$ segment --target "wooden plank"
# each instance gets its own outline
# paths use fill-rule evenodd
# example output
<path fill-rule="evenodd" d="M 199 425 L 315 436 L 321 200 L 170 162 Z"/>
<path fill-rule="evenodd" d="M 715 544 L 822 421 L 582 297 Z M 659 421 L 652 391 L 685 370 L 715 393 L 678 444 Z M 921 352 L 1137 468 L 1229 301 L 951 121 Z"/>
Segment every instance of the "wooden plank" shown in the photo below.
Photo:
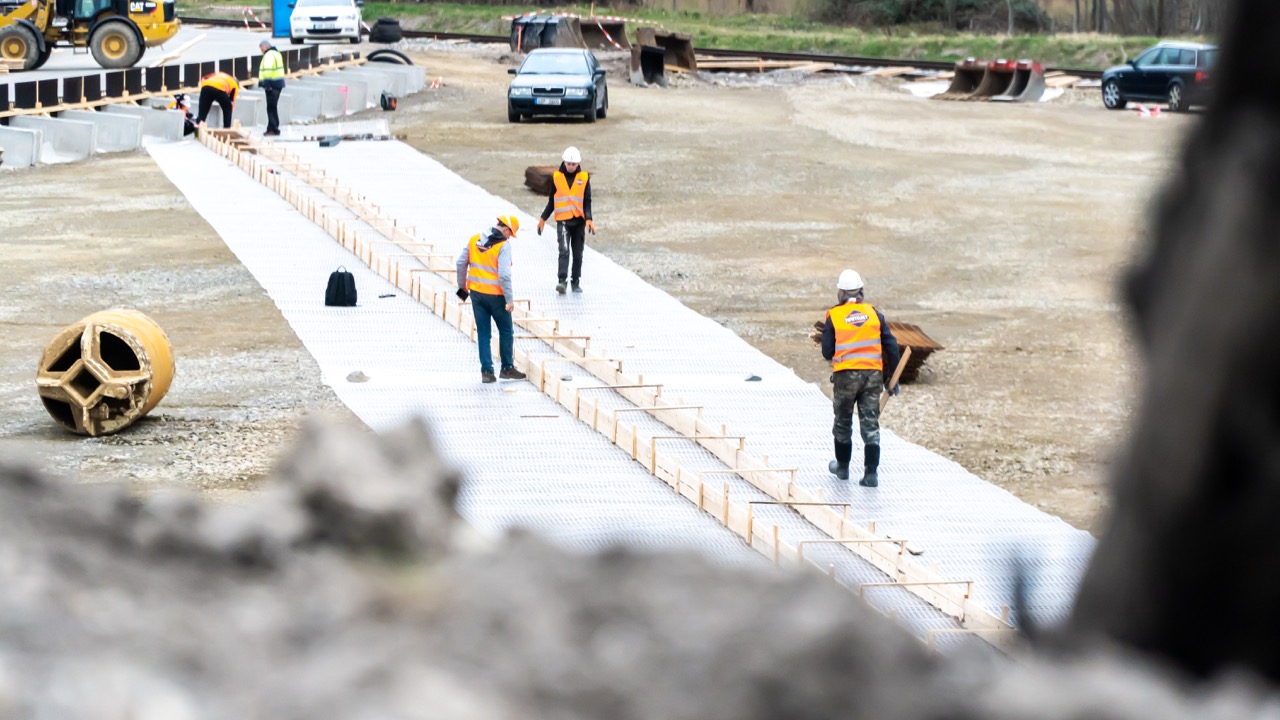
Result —
<path fill-rule="evenodd" d="M 908 66 L 896 66 L 894 67 L 879 68 L 863 74 L 865 75 L 879 77 L 897 77 L 901 75 L 909 74 L 919 72 L 917 68 Z"/>
<path fill-rule="evenodd" d="M 1079 76 L 1064 75 L 1046 79 L 1046 86 L 1050 88 L 1056 88 L 1073 87 L 1079 83 L 1083 79 Z"/>

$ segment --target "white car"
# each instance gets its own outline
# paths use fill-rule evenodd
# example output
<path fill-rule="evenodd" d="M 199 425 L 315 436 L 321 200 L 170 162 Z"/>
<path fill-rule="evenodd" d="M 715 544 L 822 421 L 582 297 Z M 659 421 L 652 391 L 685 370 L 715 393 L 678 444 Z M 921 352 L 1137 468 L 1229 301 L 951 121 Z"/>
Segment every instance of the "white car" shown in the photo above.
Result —
<path fill-rule="evenodd" d="M 353 44 L 359 43 L 362 24 L 362 17 L 360 7 L 364 5 L 364 0 L 295 0 L 288 5 L 293 8 L 290 19 L 290 34 L 292 44 L 301 44 L 308 39 L 347 40 Z"/>

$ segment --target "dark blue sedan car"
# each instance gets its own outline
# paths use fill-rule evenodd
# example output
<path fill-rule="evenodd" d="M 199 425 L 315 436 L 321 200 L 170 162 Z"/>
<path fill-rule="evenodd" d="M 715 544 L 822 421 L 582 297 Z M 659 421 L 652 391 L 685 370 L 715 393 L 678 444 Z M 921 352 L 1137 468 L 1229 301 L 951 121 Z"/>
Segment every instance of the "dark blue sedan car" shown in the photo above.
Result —
<path fill-rule="evenodd" d="M 1108 69 L 1102 76 L 1102 97 L 1105 108 L 1116 110 L 1124 109 L 1130 100 L 1167 102 L 1171 112 L 1182 112 L 1192 106 L 1207 103 L 1210 76 L 1219 50 L 1215 46 L 1189 42 L 1163 42 L 1148 49 L 1126 64 Z"/>
<path fill-rule="evenodd" d="M 508 120 L 513 123 L 535 115 L 581 115 L 588 123 L 607 116 L 608 96 L 604 70 L 590 51 L 576 48 L 546 48 L 532 51 L 518 69 L 510 69 L 509 73 L 515 75 L 508 88 Z"/>

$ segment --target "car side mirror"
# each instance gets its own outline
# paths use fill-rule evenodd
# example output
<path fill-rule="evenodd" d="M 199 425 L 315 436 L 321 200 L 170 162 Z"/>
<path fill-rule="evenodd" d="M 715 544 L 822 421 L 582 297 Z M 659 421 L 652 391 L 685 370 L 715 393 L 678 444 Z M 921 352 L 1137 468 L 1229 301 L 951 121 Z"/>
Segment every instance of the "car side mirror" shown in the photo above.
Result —
<path fill-rule="evenodd" d="M 1127 61 L 1126 60 L 1126 64 L 1136 69 L 1138 67 L 1136 62 L 1137 61 L 1132 59 Z"/>
<path fill-rule="evenodd" d="M 606 74 L 606 70 L 604 69 L 598 69 L 595 73 L 601 76 L 607 75 Z"/>
<path fill-rule="evenodd" d="M 296 7 L 296 3 L 289 3 L 288 6 L 291 9 Z"/>
<path fill-rule="evenodd" d="M 509 75 L 516 75 L 518 72 L 517 68 L 509 68 L 508 71 L 507 71 Z"/>
<path fill-rule="evenodd" d="M 356 0 L 355 5 L 359 8 L 363 7 L 365 4 L 364 0 Z"/>

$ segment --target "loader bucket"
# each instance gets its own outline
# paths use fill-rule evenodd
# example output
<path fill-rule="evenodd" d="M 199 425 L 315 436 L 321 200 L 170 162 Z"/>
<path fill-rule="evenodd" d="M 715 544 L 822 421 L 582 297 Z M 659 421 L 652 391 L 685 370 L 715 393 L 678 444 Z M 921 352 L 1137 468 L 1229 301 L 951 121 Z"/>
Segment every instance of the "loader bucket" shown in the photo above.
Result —
<path fill-rule="evenodd" d="M 632 46 L 626 36 L 626 24 L 624 20 L 593 17 L 585 17 L 580 20 L 581 33 L 587 49 L 614 50 L 630 50 Z"/>
<path fill-rule="evenodd" d="M 1012 84 L 1005 93 L 992 98 L 993 101 L 1012 102 L 1037 102 L 1043 96 L 1046 86 L 1043 67 L 1038 63 L 1027 60 L 1022 60 L 1015 65 Z"/>
<path fill-rule="evenodd" d="M 967 100 L 984 101 L 1006 93 L 1012 85 L 1014 80 L 1014 63 L 1003 59 L 994 61 L 988 64 L 981 82 L 976 90 L 970 95 L 963 99 Z"/>
<path fill-rule="evenodd" d="M 631 47 L 630 77 L 631 83 L 640 86 L 655 84 L 666 87 L 667 83 L 665 75 L 665 50 L 661 47 L 637 44 Z"/>
<path fill-rule="evenodd" d="M 534 15 L 526 15 L 513 18 L 510 39 L 510 46 L 512 50 L 525 53 L 541 48 L 564 47 L 585 47 L 577 18 L 562 16 Z"/>
<path fill-rule="evenodd" d="M 684 33 L 678 33 L 650 27 L 641 27 L 636 30 L 637 44 L 661 47 L 664 51 L 664 64 L 684 69 L 692 72 L 698 70 L 691 35 Z"/>
<path fill-rule="evenodd" d="M 951 84 L 945 92 L 933 96 L 933 99 L 946 100 L 958 100 L 968 96 L 978 89 L 986 72 L 985 63 L 971 57 L 956 63 Z"/>

